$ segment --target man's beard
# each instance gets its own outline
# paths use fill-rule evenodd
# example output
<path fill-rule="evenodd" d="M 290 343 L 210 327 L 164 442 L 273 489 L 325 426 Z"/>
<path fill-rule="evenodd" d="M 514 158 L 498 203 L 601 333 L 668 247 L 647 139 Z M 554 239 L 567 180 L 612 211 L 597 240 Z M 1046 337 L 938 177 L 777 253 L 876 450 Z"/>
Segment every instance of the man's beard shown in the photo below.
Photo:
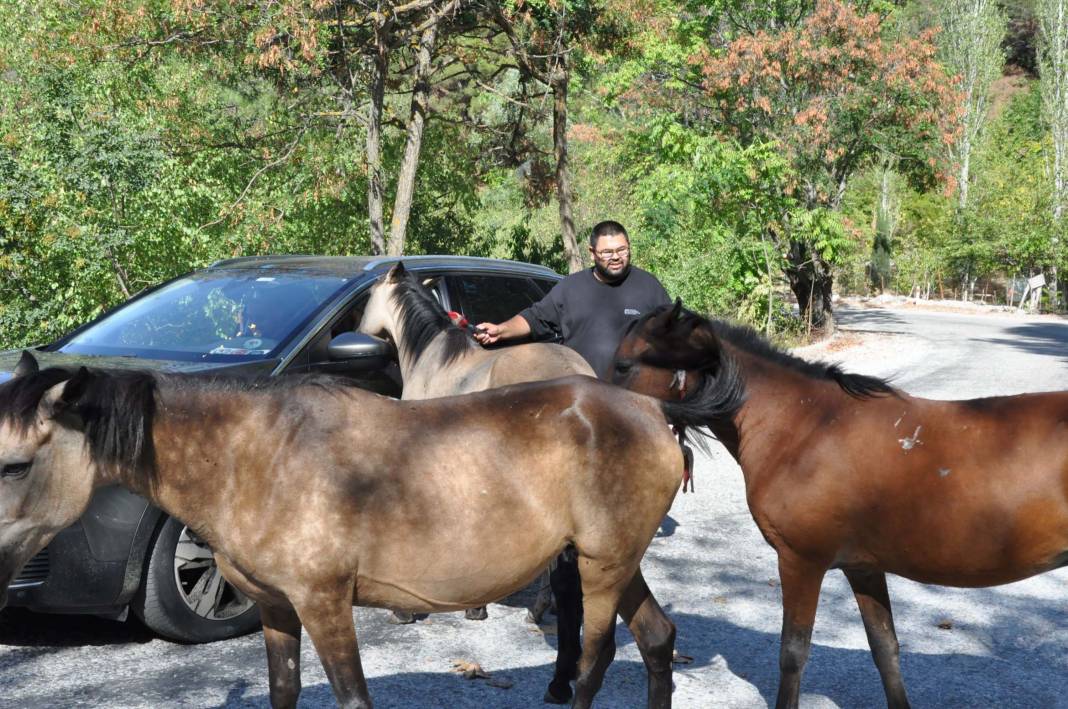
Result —
<path fill-rule="evenodd" d="M 626 265 L 617 275 L 610 272 L 599 262 L 594 262 L 594 269 L 599 278 L 606 283 L 613 283 L 621 281 L 625 279 L 629 273 L 631 266 L 629 262 Z"/>

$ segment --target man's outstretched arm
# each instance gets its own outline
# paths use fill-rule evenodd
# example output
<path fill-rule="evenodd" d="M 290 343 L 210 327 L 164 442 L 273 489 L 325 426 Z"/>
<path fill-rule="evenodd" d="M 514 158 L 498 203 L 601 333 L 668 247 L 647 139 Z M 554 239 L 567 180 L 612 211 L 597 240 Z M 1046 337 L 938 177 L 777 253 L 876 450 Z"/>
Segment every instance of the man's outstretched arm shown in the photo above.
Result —
<path fill-rule="evenodd" d="M 479 323 L 474 334 L 476 341 L 483 345 L 493 344 L 501 340 L 513 339 L 530 335 L 531 328 L 527 320 L 519 314 L 499 324 L 489 323 Z"/>

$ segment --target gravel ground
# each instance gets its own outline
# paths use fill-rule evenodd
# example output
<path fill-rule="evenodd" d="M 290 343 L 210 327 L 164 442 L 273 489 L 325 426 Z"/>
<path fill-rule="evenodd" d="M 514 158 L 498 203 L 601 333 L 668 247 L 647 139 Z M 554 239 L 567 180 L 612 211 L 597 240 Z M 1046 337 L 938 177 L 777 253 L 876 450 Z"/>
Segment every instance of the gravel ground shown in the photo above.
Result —
<path fill-rule="evenodd" d="M 719 447 L 697 463 L 696 494 L 680 494 L 643 564 L 648 583 L 678 627 L 677 649 L 694 661 L 676 668 L 676 707 L 763 707 L 774 703 L 781 616 L 775 557 L 749 517 L 739 469 Z M 267 705 L 265 658 L 260 634 L 205 646 L 180 646 L 156 639 L 134 624 L 119 624 L 97 619 L 37 616 L 9 609 L 0 615 L 0 707 L 261 707 Z M 902 667 L 915 707 L 1068 707 L 1068 624 L 1064 621 L 1066 571 L 994 589 L 945 589 L 891 578 L 890 590 L 902 646 Z M 522 605 L 493 604 L 484 623 L 464 621 L 459 613 L 438 615 L 409 627 L 388 626 L 383 610 L 354 610 L 365 668 L 376 707 L 446 707 L 450 709 L 537 707 L 550 675 L 556 640 L 551 627 L 538 629 L 525 622 Z M 1060 331 L 1028 338 L 1036 321 L 894 311 L 843 311 L 847 332 L 835 340 L 800 351 L 806 357 L 840 360 L 851 370 L 883 375 L 895 373 L 904 389 L 937 397 L 1062 388 L 1068 369 Z M 848 584 L 834 572 L 826 579 L 817 618 L 812 654 L 802 684 L 803 707 L 866 707 L 883 705 L 882 690 Z M 626 708 L 644 704 L 645 672 L 628 631 L 617 631 L 619 650 L 598 699 L 598 707 Z M 314 651 L 304 638 L 302 707 L 332 706 L 332 696 Z M 494 680 L 465 680 L 449 671 L 454 660 L 479 663 Z M 953 358 L 968 377 L 954 375 Z"/>

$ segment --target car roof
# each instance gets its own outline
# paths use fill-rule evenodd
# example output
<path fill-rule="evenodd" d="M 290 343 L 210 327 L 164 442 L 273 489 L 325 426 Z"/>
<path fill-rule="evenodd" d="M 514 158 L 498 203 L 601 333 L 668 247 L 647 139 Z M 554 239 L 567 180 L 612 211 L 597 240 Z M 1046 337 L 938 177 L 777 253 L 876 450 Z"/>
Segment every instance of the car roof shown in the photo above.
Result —
<path fill-rule="evenodd" d="M 561 276 L 547 267 L 510 260 L 478 257 L 441 255 L 398 256 L 325 256 L 303 255 L 271 255 L 233 258 L 214 262 L 208 268 L 212 270 L 254 270 L 333 275 L 351 277 L 363 274 L 370 278 L 376 278 L 401 260 L 410 270 L 444 270 L 474 272 L 502 272 L 557 279 Z"/>

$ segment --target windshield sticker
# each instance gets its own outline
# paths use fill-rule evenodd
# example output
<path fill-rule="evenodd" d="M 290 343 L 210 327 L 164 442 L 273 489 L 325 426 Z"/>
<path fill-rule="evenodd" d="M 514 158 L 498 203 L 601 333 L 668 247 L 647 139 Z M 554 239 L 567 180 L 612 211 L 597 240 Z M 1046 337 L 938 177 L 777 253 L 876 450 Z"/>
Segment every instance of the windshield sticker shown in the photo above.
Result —
<path fill-rule="evenodd" d="M 256 282 L 273 282 L 277 279 L 274 277 L 258 277 L 257 279 L 256 277 Z"/>

